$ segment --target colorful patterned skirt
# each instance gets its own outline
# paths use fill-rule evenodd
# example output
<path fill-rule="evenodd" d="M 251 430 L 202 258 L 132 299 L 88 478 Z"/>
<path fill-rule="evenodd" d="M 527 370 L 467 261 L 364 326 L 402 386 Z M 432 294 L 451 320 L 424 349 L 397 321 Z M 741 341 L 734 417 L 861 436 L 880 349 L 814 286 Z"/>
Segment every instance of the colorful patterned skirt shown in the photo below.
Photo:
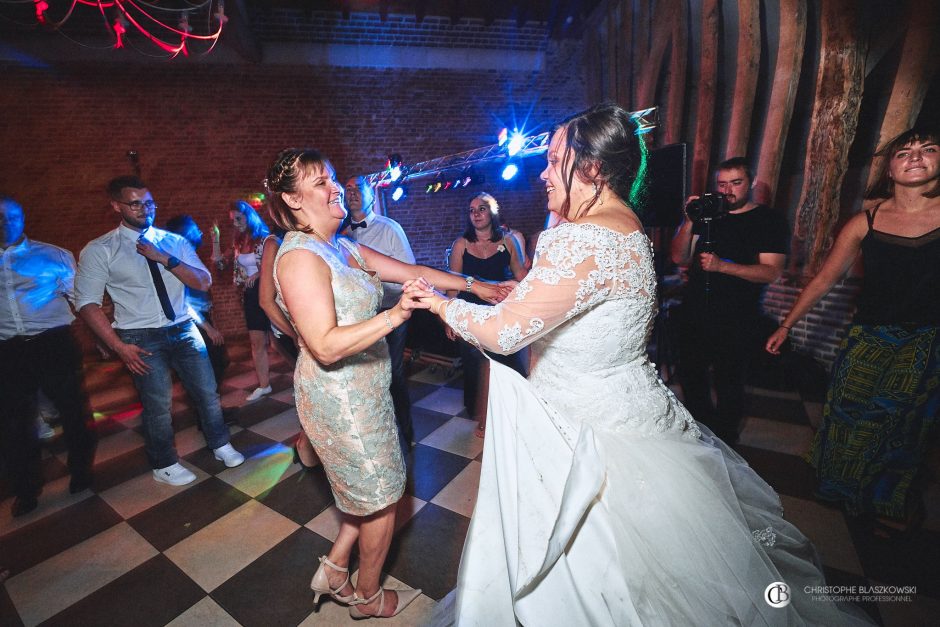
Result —
<path fill-rule="evenodd" d="M 918 504 L 916 486 L 940 411 L 940 328 L 933 326 L 910 329 L 898 326 L 851 325 L 834 365 L 821 425 L 808 456 L 809 462 L 816 468 L 818 483 L 817 494 L 822 499 L 841 503 L 850 515 L 870 514 L 904 520 Z"/>

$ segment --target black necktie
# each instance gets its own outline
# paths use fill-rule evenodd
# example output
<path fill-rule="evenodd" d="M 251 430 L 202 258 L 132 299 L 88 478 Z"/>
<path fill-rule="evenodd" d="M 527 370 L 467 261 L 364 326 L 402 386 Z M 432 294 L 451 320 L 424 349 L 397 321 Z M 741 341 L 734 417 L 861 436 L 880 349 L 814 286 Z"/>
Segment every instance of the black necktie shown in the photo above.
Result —
<path fill-rule="evenodd" d="M 351 228 L 354 232 L 357 228 L 367 228 L 368 225 L 366 221 L 361 221 L 363 222 L 351 222 Z"/>
<path fill-rule="evenodd" d="M 172 321 L 175 321 L 176 315 L 173 308 L 164 282 L 159 269 L 157 262 L 147 258 L 148 265 L 152 278 L 160 303 L 167 318 Z"/>

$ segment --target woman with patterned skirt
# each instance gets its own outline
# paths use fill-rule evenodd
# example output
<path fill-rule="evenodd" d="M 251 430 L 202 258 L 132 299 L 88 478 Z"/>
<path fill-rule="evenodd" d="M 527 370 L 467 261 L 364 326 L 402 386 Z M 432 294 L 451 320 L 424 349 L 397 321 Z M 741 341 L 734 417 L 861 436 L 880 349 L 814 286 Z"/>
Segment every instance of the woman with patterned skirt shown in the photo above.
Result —
<path fill-rule="evenodd" d="M 777 354 L 792 325 L 811 309 L 862 253 L 864 280 L 855 316 L 835 362 L 821 425 L 808 457 L 818 473 L 817 497 L 841 504 L 850 516 L 872 515 L 877 536 L 889 536 L 915 528 L 923 519 L 924 509 L 919 488 L 926 454 L 940 411 L 940 159 L 939 132 L 915 127 L 894 138 L 876 154 L 884 158 L 866 198 L 878 201 L 871 208 L 851 218 L 842 230 L 819 273 L 802 292 L 797 302 L 767 343 L 767 351 Z"/>

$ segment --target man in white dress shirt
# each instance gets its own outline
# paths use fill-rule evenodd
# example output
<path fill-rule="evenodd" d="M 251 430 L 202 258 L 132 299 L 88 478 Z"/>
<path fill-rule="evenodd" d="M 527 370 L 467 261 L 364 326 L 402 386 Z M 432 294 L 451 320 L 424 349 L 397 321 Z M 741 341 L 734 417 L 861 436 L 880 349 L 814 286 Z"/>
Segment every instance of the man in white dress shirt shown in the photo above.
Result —
<path fill-rule="evenodd" d="M 349 232 L 353 239 L 375 250 L 405 263 L 415 264 L 415 256 L 402 227 L 395 221 L 374 211 L 375 195 L 366 178 L 361 176 L 349 179 L 345 186 L 345 198 L 351 221 Z M 392 377 L 390 389 L 401 440 L 405 449 L 414 444 L 414 433 L 411 415 L 411 408 L 404 363 L 404 354 L 408 323 L 404 322 L 386 337 L 390 353 Z M 399 300 L 402 292 L 401 284 L 383 282 L 384 296 L 380 310 L 392 308 Z"/>
<path fill-rule="evenodd" d="M 41 468 L 41 452 L 35 424 L 37 393 L 40 388 L 58 410 L 68 452 L 68 465 L 71 475 L 69 491 L 76 494 L 91 486 L 96 438 L 92 426 L 93 420 L 83 388 L 81 350 L 71 333 L 70 325 L 74 318 L 70 304 L 76 264 L 72 253 L 59 247 L 29 239 L 24 234 L 25 215 L 21 205 L 10 196 L 0 196 L 0 400 L 0 442 L 14 496 L 12 511 L 13 517 L 22 515 L 36 509 L 43 482 Z"/>
<path fill-rule="evenodd" d="M 230 468 L 241 464 L 245 458 L 231 446 L 205 344 L 188 312 L 185 296 L 186 287 L 206 291 L 211 283 L 211 275 L 182 236 L 152 227 L 157 206 L 143 181 L 133 175 L 112 179 L 107 188 L 112 209 L 122 217 L 117 228 L 90 242 L 81 253 L 75 283 L 76 306 L 80 316 L 105 345 L 117 355 L 131 372 L 143 406 L 142 418 L 146 451 L 155 480 L 173 485 L 184 485 L 194 480 L 196 475 L 178 462 L 170 413 L 172 388 L 171 369 L 175 370 L 196 406 L 205 440 L 217 459 Z M 110 323 L 100 307 L 105 290 L 114 302 L 114 324 Z"/>

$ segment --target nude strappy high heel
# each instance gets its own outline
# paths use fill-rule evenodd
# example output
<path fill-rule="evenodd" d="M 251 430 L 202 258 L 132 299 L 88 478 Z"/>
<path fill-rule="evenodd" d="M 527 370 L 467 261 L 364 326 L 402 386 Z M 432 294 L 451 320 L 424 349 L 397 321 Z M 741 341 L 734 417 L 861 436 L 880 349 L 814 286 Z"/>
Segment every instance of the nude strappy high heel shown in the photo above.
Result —
<path fill-rule="evenodd" d="M 324 594 L 328 595 L 338 602 L 345 604 L 349 604 L 356 598 L 355 592 L 348 596 L 342 596 L 340 593 L 350 581 L 348 568 L 341 567 L 333 563 L 325 556 L 319 557 L 320 566 L 312 578 L 310 586 L 314 593 L 314 604 L 318 604 L 320 597 Z M 339 572 L 346 573 L 346 577 L 343 583 L 335 590 L 330 587 L 329 581 L 326 571 L 327 566 Z"/>
<path fill-rule="evenodd" d="M 367 599 L 359 598 L 354 591 L 351 602 L 349 600 L 349 613 L 352 618 L 357 620 L 371 618 L 389 618 L 397 615 L 402 611 L 422 593 L 421 589 L 406 590 L 390 589 L 384 589 L 380 587 L 377 593 Z M 385 593 L 387 591 L 394 591 L 397 595 L 397 602 L 395 610 L 393 614 L 389 616 L 383 616 Z M 369 604 L 381 596 L 381 598 L 378 610 L 376 614 L 367 614 L 362 612 L 355 606 Z"/>

